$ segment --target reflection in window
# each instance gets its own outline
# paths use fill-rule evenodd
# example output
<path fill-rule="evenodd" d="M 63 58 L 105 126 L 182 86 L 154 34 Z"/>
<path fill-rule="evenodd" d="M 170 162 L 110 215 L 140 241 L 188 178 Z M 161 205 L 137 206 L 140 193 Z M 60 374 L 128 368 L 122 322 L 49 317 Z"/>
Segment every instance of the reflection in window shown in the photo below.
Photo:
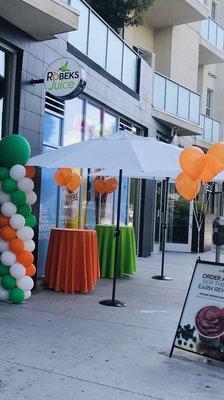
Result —
<path fill-rule="evenodd" d="M 175 243 L 186 244 L 188 243 L 189 223 L 190 203 L 182 197 L 177 193 L 175 188 L 175 184 L 170 184 L 169 190 L 168 205 L 168 219 L 167 242 L 170 243 Z"/>
<path fill-rule="evenodd" d="M 106 112 L 105 111 L 104 120 L 104 124 L 103 135 L 106 136 L 110 135 L 116 132 L 117 128 L 117 125 L 118 121 L 117 117 L 110 114 Z"/>
<path fill-rule="evenodd" d="M 44 143 L 45 143 L 51 146 L 56 146 L 56 147 L 60 145 L 61 122 L 61 118 L 58 117 L 48 113 L 46 113 L 45 116 L 44 136 L 44 140 L 43 138 Z"/>
<path fill-rule="evenodd" d="M 99 108 L 94 106 L 89 103 L 87 103 L 86 112 L 86 139 L 95 138 L 101 136 L 102 128 L 102 110 Z"/>
<path fill-rule="evenodd" d="M 65 146 L 82 141 L 83 118 L 83 100 L 76 98 L 65 102 L 65 106 L 64 129 L 64 141 L 63 145 Z"/>

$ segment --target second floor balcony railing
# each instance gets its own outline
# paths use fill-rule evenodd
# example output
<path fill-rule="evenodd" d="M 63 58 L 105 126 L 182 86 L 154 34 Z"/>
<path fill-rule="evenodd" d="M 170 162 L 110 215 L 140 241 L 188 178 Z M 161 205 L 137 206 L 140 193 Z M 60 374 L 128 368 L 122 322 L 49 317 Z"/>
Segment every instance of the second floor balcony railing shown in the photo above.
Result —
<path fill-rule="evenodd" d="M 114 77 L 119 80 L 134 91 L 137 91 L 138 81 L 138 64 L 139 56 L 122 40 L 120 36 L 107 25 L 83 0 L 70 0 L 70 5 L 80 12 L 79 23 L 79 30 L 69 33 L 69 41 L 72 45 L 89 58 L 96 63 Z"/>
<path fill-rule="evenodd" d="M 198 0 L 198 1 L 206 6 L 208 5 L 208 0 Z"/>
<path fill-rule="evenodd" d="M 201 126 L 203 129 L 203 140 L 207 141 L 205 142 L 213 143 L 218 142 L 220 141 L 220 137 L 221 123 L 218 121 L 212 118 L 205 115 L 201 115 Z"/>
<path fill-rule="evenodd" d="M 217 22 L 210 18 L 206 20 L 202 21 L 201 29 L 201 33 L 203 37 L 207 40 L 214 46 L 221 51 L 224 52 L 224 30 Z"/>
<path fill-rule="evenodd" d="M 153 104 L 154 108 L 158 109 L 174 116 L 195 124 L 200 125 L 200 107 L 201 97 L 198 93 L 194 92 L 175 82 L 155 72 L 154 77 L 154 89 Z"/>

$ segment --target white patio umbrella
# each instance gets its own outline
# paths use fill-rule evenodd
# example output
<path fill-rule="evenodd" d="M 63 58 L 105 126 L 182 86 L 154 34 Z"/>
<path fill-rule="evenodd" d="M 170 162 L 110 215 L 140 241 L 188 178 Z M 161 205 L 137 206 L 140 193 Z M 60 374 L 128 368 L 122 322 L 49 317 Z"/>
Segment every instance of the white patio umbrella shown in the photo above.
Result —
<path fill-rule="evenodd" d="M 177 147 L 160 142 L 153 138 L 147 138 L 131 134 L 130 132 L 122 130 L 110 136 L 95 139 L 91 139 L 54 150 L 29 159 L 29 165 L 51 168 L 69 167 L 90 168 L 108 168 L 119 171 L 118 207 L 117 214 L 117 221 L 115 237 L 116 238 L 115 249 L 115 263 L 113 284 L 112 299 L 103 301 L 100 303 L 109 306 L 123 306 L 125 304 L 115 299 L 116 291 L 116 280 L 118 273 L 118 243 L 120 231 L 120 216 L 121 196 L 122 174 L 123 169 L 135 176 L 144 172 L 165 170 L 172 171 L 178 168 L 178 162 L 181 149 Z"/>

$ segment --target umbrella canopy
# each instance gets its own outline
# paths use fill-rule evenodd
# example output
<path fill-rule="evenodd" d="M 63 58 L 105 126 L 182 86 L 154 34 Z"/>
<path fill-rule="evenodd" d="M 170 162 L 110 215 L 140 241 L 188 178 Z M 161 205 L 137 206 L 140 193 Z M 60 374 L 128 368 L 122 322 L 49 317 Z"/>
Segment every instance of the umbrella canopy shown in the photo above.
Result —
<path fill-rule="evenodd" d="M 147 138 L 135 135 L 125 131 L 119 131 L 111 136 L 91 139 L 54 150 L 29 159 L 29 165 L 51 168 L 69 167 L 90 168 L 108 168 L 114 170 L 121 169 L 134 175 L 139 174 L 145 171 L 149 172 L 151 170 L 155 171 L 166 170 L 175 171 L 178 167 L 178 162 L 181 149 L 177 147 L 157 141 L 155 138 Z"/>
<path fill-rule="evenodd" d="M 131 170 L 123 170 L 123 176 L 128 178 L 145 179 L 150 179 L 161 180 L 166 178 L 170 178 L 171 181 L 175 181 L 176 178 L 178 174 L 182 172 L 179 168 L 175 168 L 177 169 L 169 170 L 162 169 L 158 170 L 144 171 L 140 173 L 137 173 Z M 98 176 L 107 177 L 112 176 L 116 177 L 118 176 L 118 172 L 117 170 L 107 169 L 102 169 L 101 171 L 92 173 L 92 176 Z"/>
<path fill-rule="evenodd" d="M 222 172 L 220 173 L 214 177 L 213 181 L 216 182 L 224 182 L 224 172 Z"/>

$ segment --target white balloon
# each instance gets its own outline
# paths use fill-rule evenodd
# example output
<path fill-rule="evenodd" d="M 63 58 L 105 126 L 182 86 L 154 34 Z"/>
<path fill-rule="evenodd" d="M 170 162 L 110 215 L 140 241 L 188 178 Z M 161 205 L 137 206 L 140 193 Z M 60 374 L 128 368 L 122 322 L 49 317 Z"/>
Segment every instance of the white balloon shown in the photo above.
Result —
<path fill-rule="evenodd" d="M 11 179 L 12 179 L 16 181 L 20 181 L 24 178 L 26 174 L 26 170 L 24 166 L 22 165 L 16 164 L 18 165 L 14 165 L 10 170 L 10 175 Z"/>
<path fill-rule="evenodd" d="M 1 238 L 0 239 L 0 252 L 1 252 L 5 251 L 9 249 L 9 243 Z"/>
<path fill-rule="evenodd" d="M 13 252 L 9 251 L 6 251 L 2 252 L 2 253 L 0 257 L 1 262 L 6 266 L 10 266 L 14 264 L 16 261 L 16 256 Z"/>
<path fill-rule="evenodd" d="M 1 207 L 1 211 L 3 215 L 7 217 L 11 217 L 16 214 L 17 208 L 12 202 L 8 202 L 4 203 Z"/>
<path fill-rule="evenodd" d="M 11 198 L 9 194 L 3 193 L 5 192 L 0 191 L 0 204 L 3 204 L 10 201 Z"/>
<path fill-rule="evenodd" d="M 29 290 L 25 291 L 24 290 L 25 300 L 26 300 L 30 298 L 31 296 L 31 291 Z"/>
<path fill-rule="evenodd" d="M 18 230 L 16 236 L 17 234 L 17 238 L 23 240 L 25 242 L 26 242 L 33 239 L 34 235 L 34 232 L 32 228 L 26 226 L 24 227 L 23 228 Z"/>
<path fill-rule="evenodd" d="M 33 183 L 32 179 L 28 178 L 26 178 L 22 179 L 19 183 L 18 181 L 18 189 L 26 193 L 31 193 L 29 192 L 33 191 L 34 187 L 34 181 Z"/>
<path fill-rule="evenodd" d="M 18 263 L 13 263 L 15 264 L 11 265 L 10 270 L 10 275 L 15 278 L 18 279 L 22 278 L 26 274 L 26 270 L 24 266 L 22 264 Z"/>
<path fill-rule="evenodd" d="M 0 287 L 0 300 L 5 301 L 7 301 L 9 298 L 9 291 L 5 289 L 1 286 Z"/>
<path fill-rule="evenodd" d="M 26 222 L 24 217 L 23 216 L 19 214 L 16 214 L 10 218 L 10 224 L 12 228 L 17 229 L 21 229 L 25 226 L 25 222 Z"/>
<path fill-rule="evenodd" d="M 25 250 L 26 250 L 32 253 L 35 249 L 36 245 L 35 247 L 35 242 L 32 240 L 28 240 L 30 241 L 27 241 L 23 244 L 25 244 Z"/>
<path fill-rule="evenodd" d="M 32 278 L 28 276 L 25 276 L 19 279 L 17 279 L 17 287 L 25 291 L 31 290 L 33 288 L 34 284 L 34 282 Z"/>
<path fill-rule="evenodd" d="M 37 200 L 37 196 L 35 192 L 34 191 L 30 191 L 32 192 L 26 194 L 26 203 L 30 205 L 36 204 L 35 203 Z"/>

